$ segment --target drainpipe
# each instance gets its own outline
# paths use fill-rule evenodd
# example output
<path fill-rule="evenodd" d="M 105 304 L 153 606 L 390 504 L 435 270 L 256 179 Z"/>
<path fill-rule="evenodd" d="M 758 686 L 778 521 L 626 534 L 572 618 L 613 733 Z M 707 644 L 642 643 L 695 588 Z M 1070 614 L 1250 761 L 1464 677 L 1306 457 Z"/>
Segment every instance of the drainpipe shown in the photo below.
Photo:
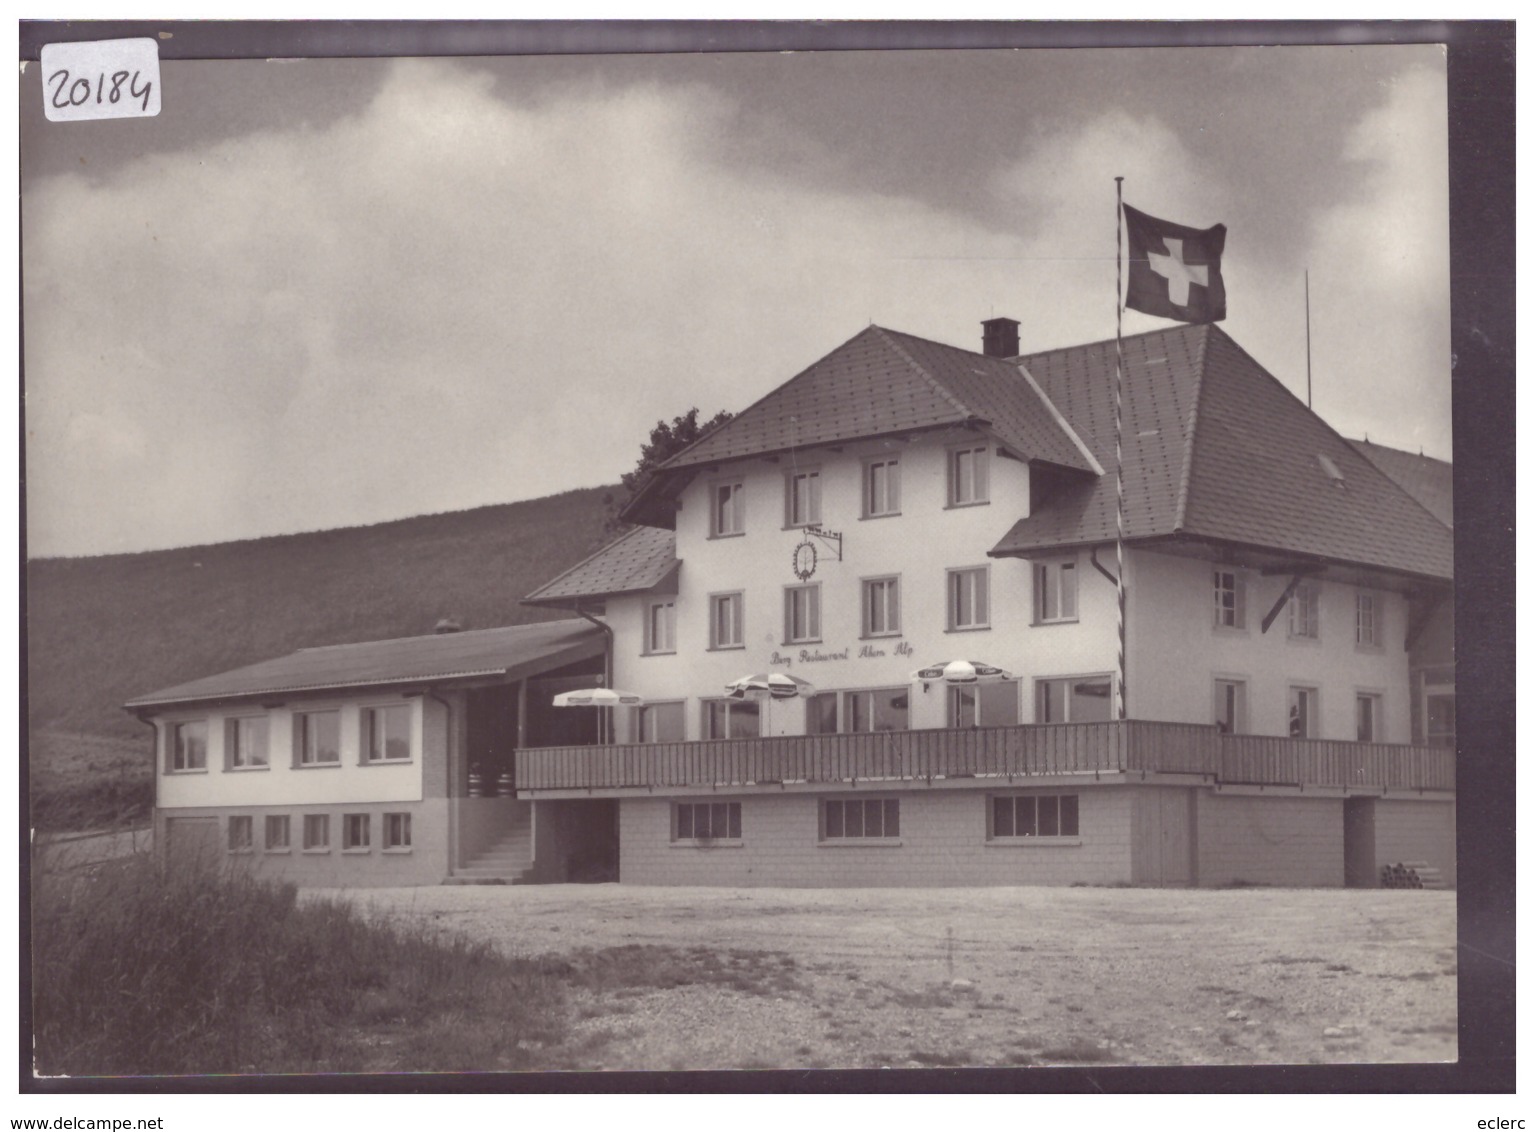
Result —
<path fill-rule="evenodd" d="M 611 626 L 582 610 L 578 601 L 575 606 L 574 610 L 576 614 L 599 628 L 604 636 L 604 666 L 603 670 L 604 686 L 611 689 L 613 684 L 614 633 Z M 610 724 L 608 729 L 611 733 L 611 717 L 609 717 Z"/>
<path fill-rule="evenodd" d="M 459 823 L 459 799 L 456 787 L 462 787 L 463 783 L 455 783 L 454 779 L 453 716 L 452 705 L 440 696 L 430 685 L 423 690 L 423 697 L 434 700 L 443 706 L 445 711 L 445 755 L 447 776 L 446 789 L 448 796 L 448 811 L 450 858 L 450 873 L 456 873 L 460 866 Z M 424 771 L 426 755 L 422 750 L 422 766 Z M 423 718 L 423 744 L 425 740 L 425 722 Z"/>
<path fill-rule="evenodd" d="M 139 721 L 151 729 L 151 749 L 152 779 L 154 792 L 151 810 L 150 845 L 153 850 L 156 841 L 155 834 L 155 827 L 157 823 L 158 803 L 158 788 L 161 776 L 159 740 L 159 733 L 157 725 L 153 719 L 138 711 L 130 713 Z"/>

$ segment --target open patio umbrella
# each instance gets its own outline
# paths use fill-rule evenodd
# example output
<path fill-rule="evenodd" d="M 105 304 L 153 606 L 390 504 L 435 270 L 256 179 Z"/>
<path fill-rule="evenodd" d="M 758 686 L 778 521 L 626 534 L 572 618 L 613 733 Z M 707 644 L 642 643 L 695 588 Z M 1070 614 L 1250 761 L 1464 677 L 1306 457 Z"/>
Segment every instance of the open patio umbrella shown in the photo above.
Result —
<path fill-rule="evenodd" d="M 978 682 L 1009 679 L 1011 674 L 996 666 L 968 660 L 953 660 L 923 667 L 912 673 L 910 678 L 927 684 L 938 682 L 955 685 L 973 684 Z"/>
<path fill-rule="evenodd" d="M 764 732 L 770 733 L 771 701 L 775 699 L 788 699 L 811 694 L 815 690 L 809 682 L 786 673 L 772 672 L 755 674 L 739 678 L 725 686 L 732 698 L 751 698 L 768 701 L 768 705 L 764 712 Z"/>
<path fill-rule="evenodd" d="M 559 693 L 553 697 L 553 707 L 569 707 L 588 706 L 602 708 L 612 708 L 618 706 L 638 706 L 645 702 L 641 695 L 608 688 L 586 688 Z M 599 714 L 599 744 L 607 741 L 605 736 L 610 712 L 604 711 Z"/>
<path fill-rule="evenodd" d="M 763 694 L 774 699 L 785 699 L 810 694 L 814 689 L 808 681 L 785 673 L 772 672 L 755 674 L 740 678 L 726 685 L 726 689 L 735 698 L 742 698 L 753 693 Z"/>

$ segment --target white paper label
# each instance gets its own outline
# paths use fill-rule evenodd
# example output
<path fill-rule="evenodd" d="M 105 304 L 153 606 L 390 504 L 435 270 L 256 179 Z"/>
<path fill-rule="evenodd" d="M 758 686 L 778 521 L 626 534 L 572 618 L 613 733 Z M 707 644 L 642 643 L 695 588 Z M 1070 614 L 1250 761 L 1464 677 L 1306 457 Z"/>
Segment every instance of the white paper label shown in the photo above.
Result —
<path fill-rule="evenodd" d="M 50 121 L 75 121 L 129 117 L 150 117 L 160 114 L 161 88 L 157 42 L 151 37 L 102 41 L 47 44 L 41 49 L 41 74 L 45 114 Z"/>

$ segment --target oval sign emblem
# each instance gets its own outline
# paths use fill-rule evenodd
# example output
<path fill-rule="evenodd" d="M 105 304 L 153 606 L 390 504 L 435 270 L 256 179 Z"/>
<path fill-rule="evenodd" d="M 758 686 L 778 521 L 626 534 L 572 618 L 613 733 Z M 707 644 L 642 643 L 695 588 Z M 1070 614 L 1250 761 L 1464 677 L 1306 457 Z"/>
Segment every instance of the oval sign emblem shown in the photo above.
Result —
<path fill-rule="evenodd" d="M 817 552 L 815 546 L 807 540 L 795 546 L 792 557 L 793 572 L 800 581 L 807 581 L 814 573 L 817 566 Z"/>

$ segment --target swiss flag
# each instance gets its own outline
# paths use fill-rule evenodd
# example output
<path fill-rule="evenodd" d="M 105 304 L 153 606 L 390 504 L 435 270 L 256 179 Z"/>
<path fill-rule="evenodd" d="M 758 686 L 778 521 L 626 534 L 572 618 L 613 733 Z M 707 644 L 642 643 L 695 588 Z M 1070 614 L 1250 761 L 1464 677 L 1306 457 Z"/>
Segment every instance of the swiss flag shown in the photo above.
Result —
<path fill-rule="evenodd" d="M 1145 214 L 1125 204 L 1123 208 L 1128 238 L 1129 268 L 1125 300 L 1126 308 L 1183 322 L 1204 323 L 1222 320 L 1226 314 L 1225 290 L 1220 268 L 1227 228 L 1220 224 L 1207 229 L 1190 228 Z"/>

